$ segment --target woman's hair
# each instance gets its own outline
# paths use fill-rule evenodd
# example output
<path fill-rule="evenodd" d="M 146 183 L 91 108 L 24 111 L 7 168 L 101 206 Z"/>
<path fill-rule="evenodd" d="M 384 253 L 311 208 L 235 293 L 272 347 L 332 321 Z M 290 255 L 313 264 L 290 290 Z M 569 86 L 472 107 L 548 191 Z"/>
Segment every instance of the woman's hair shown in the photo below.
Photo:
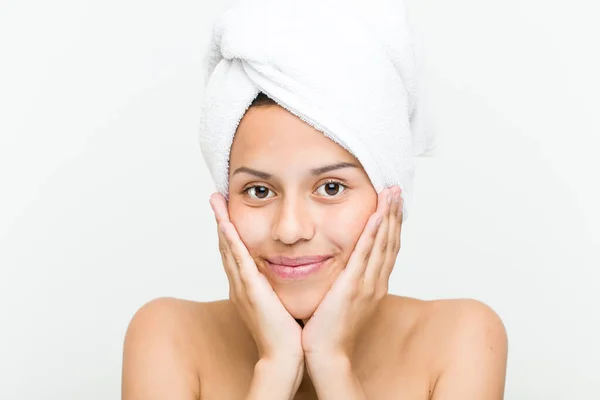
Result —
<path fill-rule="evenodd" d="M 249 107 L 267 106 L 271 105 L 275 105 L 279 104 L 262 92 L 259 92 L 257 96 L 253 101 Z"/>

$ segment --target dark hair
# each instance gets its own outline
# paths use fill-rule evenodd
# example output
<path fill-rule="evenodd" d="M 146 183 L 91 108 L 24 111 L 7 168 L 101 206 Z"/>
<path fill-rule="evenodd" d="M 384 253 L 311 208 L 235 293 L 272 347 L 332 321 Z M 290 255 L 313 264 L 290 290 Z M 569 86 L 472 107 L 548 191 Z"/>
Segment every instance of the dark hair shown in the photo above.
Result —
<path fill-rule="evenodd" d="M 262 92 L 260 92 L 257 96 L 253 101 L 249 107 L 262 106 L 278 105 L 279 104 Z"/>

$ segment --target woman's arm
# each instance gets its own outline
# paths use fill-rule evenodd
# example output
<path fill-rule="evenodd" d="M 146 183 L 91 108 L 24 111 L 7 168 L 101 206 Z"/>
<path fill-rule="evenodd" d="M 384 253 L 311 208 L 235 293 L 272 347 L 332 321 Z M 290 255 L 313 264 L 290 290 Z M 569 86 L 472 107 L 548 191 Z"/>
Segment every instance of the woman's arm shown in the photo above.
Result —
<path fill-rule="evenodd" d="M 246 400 L 274 400 L 293 399 L 303 374 L 303 363 L 291 360 L 282 360 L 278 361 L 260 360 L 255 366 L 254 373 L 249 392 Z"/>
<path fill-rule="evenodd" d="M 490 307 L 479 301 L 468 299 L 458 299 L 450 301 L 440 302 L 432 319 L 438 322 L 429 329 L 439 333 L 432 347 L 436 361 L 441 363 L 440 372 L 433 390 L 431 400 L 503 400 L 504 394 L 508 347 L 506 330 L 500 318 Z M 306 357 L 306 364 L 319 399 L 336 399 L 341 398 L 350 400 L 367 398 L 355 374 L 348 358 L 342 355 L 329 354 L 318 357 Z"/>
<path fill-rule="evenodd" d="M 122 400 L 200 400 L 200 383 L 196 364 L 192 356 L 197 353 L 189 337 L 190 333 L 182 322 L 186 317 L 177 300 L 169 298 L 160 298 L 149 302 L 138 310 L 129 324 L 125 338 L 123 352 L 122 387 Z M 300 382 L 304 368 L 304 360 L 290 358 L 271 360 L 262 359 L 256 364 L 247 399 L 274 400 L 292 399 Z"/>
<path fill-rule="evenodd" d="M 122 385 L 121 392 L 122 400 L 165 400 L 169 399 L 188 400 L 195 400 L 199 398 L 199 382 L 196 368 L 190 356 L 193 352 L 191 347 L 187 345 L 186 334 L 180 323 L 181 310 L 176 306 L 176 300 L 167 298 L 161 298 L 150 301 L 140 308 L 136 313 L 129 324 L 125 338 L 123 350 Z"/>
<path fill-rule="evenodd" d="M 330 399 L 361 400 L 366 400 L 367 398 L 358 378 L 353 372 L 350 360 L 346 357 L 341 355 L 333 355 L 310 359 L 306 359 L 307 367 L 310 371 L 311 379 L 319 399 L 325 400 Z"/>
<path fill-rule="evenodd" d="M 504 395 L 508 348 L 508 342 L 506 330 L 499 316 L 485 304 L 475 300 L 465 299 L 451 301 L 452 307 L 446 308 L 445 313 L 455 321 L 452 328 L 447 330 L 444 347 L 440 354 L 444 355 L 444 366 L 440 373 L 433 390 L 432 400 L 452 400 L 456 399 L 469 400 L 502 400 Z"/>

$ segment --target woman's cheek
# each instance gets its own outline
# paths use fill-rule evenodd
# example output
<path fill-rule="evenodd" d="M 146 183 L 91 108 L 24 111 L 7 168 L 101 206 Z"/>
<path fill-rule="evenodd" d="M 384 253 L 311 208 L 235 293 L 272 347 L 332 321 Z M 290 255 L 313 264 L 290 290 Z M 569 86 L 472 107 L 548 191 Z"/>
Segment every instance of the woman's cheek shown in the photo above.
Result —
<path fill-rule="evenodd" d="M 250 252 L 254 249 L 259 248 L 269 237 L 269 226 L 265 222 L 265 217 L 260 213 L 249 212 L 246 208 L 245 212 L 231 214 L 232 221 L 236 228 L 240 237 Z"/>
<path fill-rule="evenodd" d="M 363 215 L 360 212 L 357 216 L 357 211 L 361 211 L 359 208 L 350 206 L 339 209 L 332 213 L 330 212 L 327 219 L 328 223 L 322 227 L 327 231 L 326 236 L 346 253 L 350 253 L 354 249 L 355 245 L 359 238 L 370 215 L 370 213 Z"/>

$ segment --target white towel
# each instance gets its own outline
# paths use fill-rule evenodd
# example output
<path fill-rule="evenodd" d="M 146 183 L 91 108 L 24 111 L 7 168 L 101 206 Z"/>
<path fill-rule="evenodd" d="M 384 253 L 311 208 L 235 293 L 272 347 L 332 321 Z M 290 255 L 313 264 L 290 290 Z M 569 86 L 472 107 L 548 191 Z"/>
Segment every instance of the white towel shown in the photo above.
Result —
<path fill-rule="evenodd" d="M 206 86 L 201 110 L 200 141 L 201 149 L 217 190 L 228 198 L 228 165 L 230 149 L 237 126 L 250 104 L 260 91 L 346 149 L 360 161 L 377 193 L 389 186 L 398 185 L 402 188 L 404 221 L 409 217 L 415 171 L 414 156 L 432 156 L 435 145 L 435 136 L 424 116 L 417 79 L 419 72 L 416 61 L 412 33 L 407 23 L 405 7 L 402 0 L 240 0 L 218 17 L 214 24 L 209 51 L 206 57 Z"/>

